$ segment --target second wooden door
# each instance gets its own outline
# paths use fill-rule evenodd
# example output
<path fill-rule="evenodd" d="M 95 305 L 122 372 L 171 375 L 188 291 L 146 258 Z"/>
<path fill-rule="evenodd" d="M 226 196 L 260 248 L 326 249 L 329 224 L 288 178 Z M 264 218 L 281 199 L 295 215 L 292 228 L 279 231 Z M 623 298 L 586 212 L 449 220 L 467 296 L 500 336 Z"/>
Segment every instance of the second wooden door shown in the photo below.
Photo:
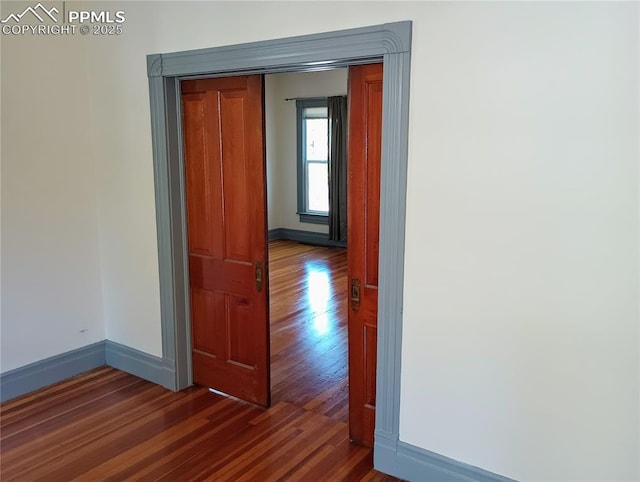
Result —
<path fill-rule="evenodd" d="M 349 72 L 348 224 L 349 304 L 348 326 L 349 348 L 349 416 L 350 438 L 354 441 L 369 446 L 373 446 L 374 434 L 376 388 L 378 281 L 381 140 L 382 130 L 382 96 L 383 68 L 382 63 L 350 67 Z"/>

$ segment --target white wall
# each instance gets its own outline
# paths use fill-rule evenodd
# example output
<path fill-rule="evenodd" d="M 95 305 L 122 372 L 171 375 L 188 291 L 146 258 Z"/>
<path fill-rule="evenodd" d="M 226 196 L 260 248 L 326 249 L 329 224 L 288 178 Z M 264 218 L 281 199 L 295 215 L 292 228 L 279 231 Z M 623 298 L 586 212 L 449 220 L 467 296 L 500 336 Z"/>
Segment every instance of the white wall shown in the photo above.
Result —
<path fill-rule="evenodd" d="M 438 5 L 431 8 L 434 23 L 416 31 L 415 69 L 413 78 L 406 259 L 401 436 L 405 440 L 523 480 L 637 480 L 638 474 L 638 249 L 638 57 L 638 4 L 510 4 Z M 421 422 L 407 423 L 419 412 Z"/>
<path fill-rule="evenodd" d="M 76 345 L 68 320 L 101 315 L 97 273 L 101 274 L 106 337 L 156 355 L 161 351 L 149 111 L 144 55 L 259 40 L 413 19 L 409 163 L 400 429 L 401 440 L 519 480 L 635 480 L 639 479 L 638 239 L 638 3 L 462 3 L 320 3 L 109 2 L 104 8 L 126 10 L 126 34 L 116 38 L 74 38 L 65 44 L 64 56 L 55 57 L 62 44 L 54 39 L 18 40 L 2 51 L 2 85 L 3 360 L 10 356 L 15 366 L 28 361 L 15 351 L 5 356 L 5 345 L 24 346 L 32 355 L 49 356 L 48 347 L 32 345 L 19 335 L 47 328 L 56 352 Z M 91 151 L 98 176 L 83 163 Z M 58 110 L 66 99 L 90 99 Z M 41 89 L 44 70 L 52 88 Z M 46 304 L 36 304 L 32 293 L 45 298 Z M 70 296 L 81 301 L 74 306 L 66 303 Z"/>
<path fill-rule="evenodd" d="M 123 38 L 91 38 L 84 46 L 90 92 L 88 100 L 93 125 L 92 138 L 97 176 L 96 192 L 100 241 L 100 261 L 102 280 L 106 338 L 156 356 L 162 356 L 155 205 L 149 104 L 145 54 L 140 51 L 152 52 L 153 48 L 154 23 L 146 24 L 152 11 L 151 4 L 141 5 L 137 15 L 130 15 Z M 103 7 L 107 10 L 117 8 L 109 3 Z M 122 7 L 127 12 L 128 4 Z"/>
<path fill-rule="evenodd" d="M 63 38 L 48 41 L 41 38 L 3 36 L 2 41 L 2 280 L 1 351 L 0 368 L 3 372 L 104 339 L 105 335 L 101 292 L 95 188 L 96 184 L 91 134 L 91 117 L 87 107 L 88 89 L 86 74 L 78 62 L 83 56 L 83 45 L 73 39 Z M 3 3 L 0 15 L 4 15 L 13 5 Z"/>
<path fill-rule="evenodd" d="M 297 152 L 296 129 L 296 102 L 283 100 L 289 98 L 326 97 L 336 95 L 346 95 L 348 69 L 335 69 L 328 71 L 297 73 L 287 73 L 267 75 L 265 81 L 267 169 L 268 177 L 269 229 L 285 228 L 328 233 L 328 226 L 301 222 L 297 213 Z"/>
<path fill-rule="evenodd" d="M 265 80 L 264 92 L 265 94 L 265 148 L 266 164 L 268 227 L 269 230 L 280 227 L 280 215 L 279 190 L 281 189 L 279 181 L 280 176 L 277 147 L 277 134 L 279 130 L 275 128 L 277 121 L 276 109 L 275 103 L 278 97 L 278 90 L 276 84 L 276 78 L 272 75 L 266 75 Z"/>

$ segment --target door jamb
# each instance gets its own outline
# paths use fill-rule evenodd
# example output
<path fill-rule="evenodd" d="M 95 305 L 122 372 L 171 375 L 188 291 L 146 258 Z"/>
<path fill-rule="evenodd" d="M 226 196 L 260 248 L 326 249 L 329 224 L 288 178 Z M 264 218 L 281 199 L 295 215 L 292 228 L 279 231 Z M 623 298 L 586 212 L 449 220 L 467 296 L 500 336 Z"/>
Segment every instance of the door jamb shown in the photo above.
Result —
<path fill-rule="evenodd" d="M 191 385 L 190 334 L 187 241 L 180 98 L 180 80 L 187 78 L 319 70 L 382 61 L 384 65 L 383 90 L 383 112 L 380 208 L 378 331 L 374 466 L 385 472 L 394 472 L 399 435 L 400 378 L 404 257 L 411 35 L 412 22 L 406 21 L 368 27 L 244 44 L 146 56 L 149 82 L 159 268 L 163 365 L 175 375 L 167 388 L 179 390 Z"/>

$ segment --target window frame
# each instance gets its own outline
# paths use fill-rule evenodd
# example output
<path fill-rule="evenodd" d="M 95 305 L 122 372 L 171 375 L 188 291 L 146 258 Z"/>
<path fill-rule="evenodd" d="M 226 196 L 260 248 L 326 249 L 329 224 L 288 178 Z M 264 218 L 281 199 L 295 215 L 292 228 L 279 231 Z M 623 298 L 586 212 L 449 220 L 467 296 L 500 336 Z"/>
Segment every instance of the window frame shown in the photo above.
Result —
<path fill-rule="evenodd" d="M 307 210 L 307 204 L 308 191 L 306 169 L 307 165 L 305 153 L 304 109 L 312 107 L 328 107 L 328 97 L 314 97 L 312 98 L 296 99 L 297 163 L 297 212 L 300 222 L 315 224 L 324 224 L 328 225 L 328 214 Z M 329 126 L 327 134 L 329 135 Z M 328 165 L 329 159 L 326 160 Z"/>

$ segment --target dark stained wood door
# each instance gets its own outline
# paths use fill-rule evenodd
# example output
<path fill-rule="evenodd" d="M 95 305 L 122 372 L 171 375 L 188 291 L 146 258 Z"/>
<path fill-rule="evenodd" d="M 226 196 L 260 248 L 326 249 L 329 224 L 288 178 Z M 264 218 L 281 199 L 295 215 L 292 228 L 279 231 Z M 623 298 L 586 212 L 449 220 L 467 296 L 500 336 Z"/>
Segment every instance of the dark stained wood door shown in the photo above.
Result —
<path fill-rule="evenodd" d="M 349 351 L 349 424 L 351 441 L 373 446 L 375 416 L 378 284 L 380 180 L 383 64 L 372 64 L 349 67 L 349 88 L 348 231 L 349 306 L 348 325 Z"/>
<path fill-rule="evenodd" d="M 193 382 L 263 406 L 269 406 L 269 346 L 266 225 L 265 169 L 263 131 L 263 76 L 235 77 L 181 81 L 183 110 L 189 265 L 190 274 Z"/>

